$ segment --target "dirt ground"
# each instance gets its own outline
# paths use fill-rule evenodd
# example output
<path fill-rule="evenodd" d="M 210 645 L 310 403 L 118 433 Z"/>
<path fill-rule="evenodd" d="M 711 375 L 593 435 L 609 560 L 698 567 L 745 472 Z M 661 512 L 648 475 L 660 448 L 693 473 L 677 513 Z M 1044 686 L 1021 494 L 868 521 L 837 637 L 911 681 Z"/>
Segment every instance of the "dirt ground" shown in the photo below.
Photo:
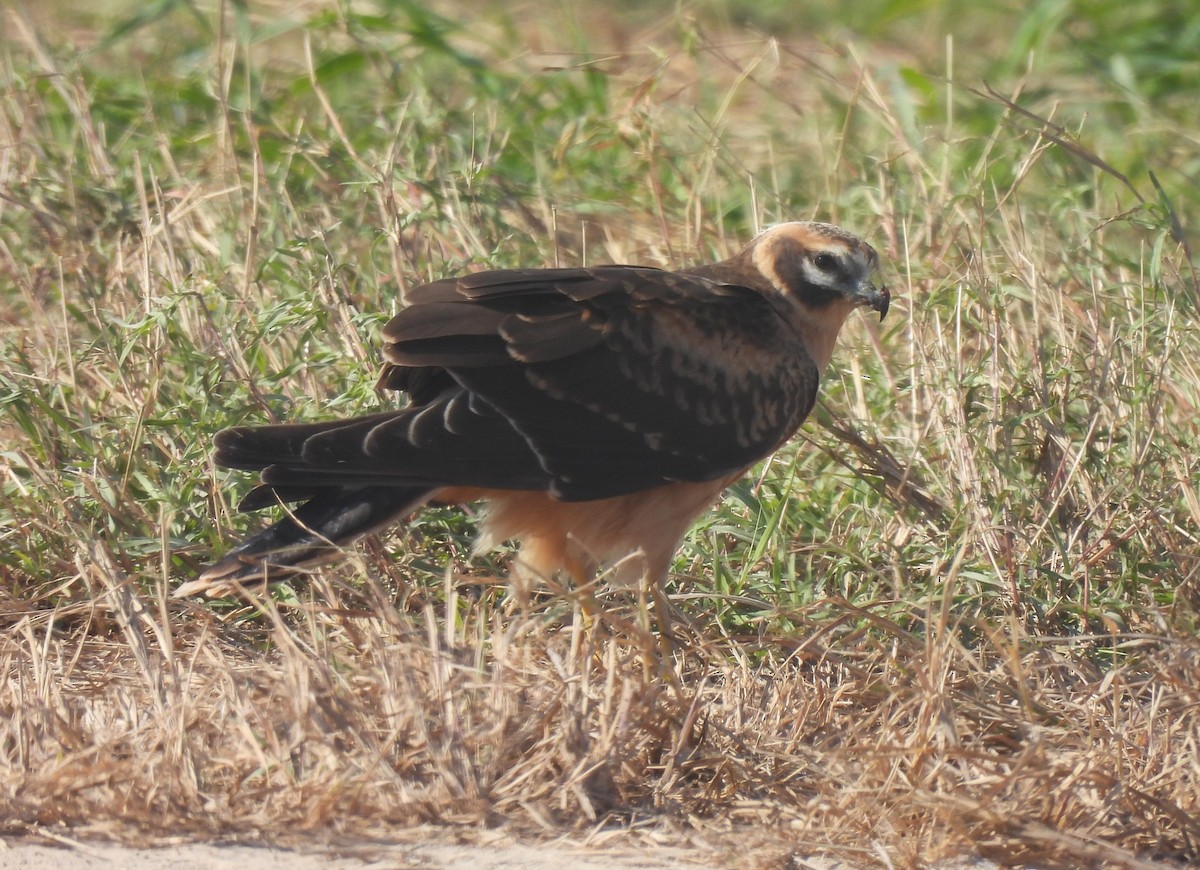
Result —
<path fill-rule="evenodd" d="M 288 870 L 358 870 L 368 868 L 422 868 L 426 870 L 501 870 L 505 868 L 600 870 L 608 867 L 623 870 L 659 870 L 713 866 L 690 862 L 682 850 L 665 848 L 648 853 L 642 850 L 598 851 L 581 847 L 504 845 L 494 846 L 437 844 L 421 845 L 389 845 L 357 849 L 315 849 L 304 852 L 278 848 L 197 843 L 147 849 L 131 848 L 119 845 L 86 843 L 50 845 L 18 840 L 0 845 L 0 867 L 27 870 L 233 870 L 284 868 Z M 821 870 L 838 866 L 824 863 Z"/>
<path fill-rule="evenodd" d="M 667 847 L 599 849 L 569 844 L 522 845 L 518 844 L 469 845 L 445 843 L 372 845 L 353 848 L 316 847 L 304 850 L 211 843 L 187 843 L 151 849 L 75 841 L 65 837 L 51 837 L 55 844 L 24 839 L 0 840 L 0 868 L 16 870 L 252 870 L 276 868 L 291 870 L 360 870 L 390 868 L 433 870 L 552 870 L 567 868 L 578 870 L 684 870 L 728 866 L 714 855 L 706 856 L 699 851 Z M 857 865 L 834 859 L 795 856 L 781 864 L 801 870 L 855 870 Z M 989 870 L 996 866 L 986 861 L 968 859 L 938 865 L 944 870 Z"/>

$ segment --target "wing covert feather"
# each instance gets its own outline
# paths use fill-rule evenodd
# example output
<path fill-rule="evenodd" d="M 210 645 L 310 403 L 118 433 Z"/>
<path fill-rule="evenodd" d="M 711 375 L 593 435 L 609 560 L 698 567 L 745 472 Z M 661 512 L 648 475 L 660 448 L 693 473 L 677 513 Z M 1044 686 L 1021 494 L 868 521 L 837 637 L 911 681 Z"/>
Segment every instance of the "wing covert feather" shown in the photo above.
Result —
<path fill-rule="evenodd" d="M 772 451 L 798 428 L 815 400 L 818 372 L 802 344 L 758 291 L 655 269 L 616 266 L 591 269 L 529 270 L 482 273 L 420 287 L 409 297 L 413 303 L 385 327 L 391 382 L 403 385 L 407 368 L 440 370 L 507 424 L 510 431 L 481 451 L 494 462 L 505 449 L 534 458 L 560 499 L 591 499 L 649 488 L 671 480 L 708 481 L 745 467 Z M 400 442 L 409 438 L 432 460 L 442 453 L 462 461 L 467 439 L 485 436 L 471 428 L 453 433 L 444 412 L 429 409 L 404 427 L 390 423 L 371 436 L 373 461 L 410 461 Z M 529 483 L 530 474 L 522 473 L 512 487 Z M 493 418 L 489 438 L 496 439 L 498 420 Z M 434 461 L 425 467 L 445 469 L 446 461 Z"/>

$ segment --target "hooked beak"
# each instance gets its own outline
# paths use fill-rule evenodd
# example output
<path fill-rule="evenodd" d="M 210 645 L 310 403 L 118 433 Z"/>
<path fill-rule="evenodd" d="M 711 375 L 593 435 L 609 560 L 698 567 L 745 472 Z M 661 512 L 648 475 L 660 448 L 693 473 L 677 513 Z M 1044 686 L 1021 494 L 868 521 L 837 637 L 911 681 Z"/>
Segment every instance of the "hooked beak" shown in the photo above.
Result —
<path fill-rule="evenodd" d="M 890 306 L 890 292 L 886 286 L 876 288 L 873 284 L 867 283 L 859 290 L 859 296 L 863 304 L 879 312 L 881 322 L 885 318 Z"/>

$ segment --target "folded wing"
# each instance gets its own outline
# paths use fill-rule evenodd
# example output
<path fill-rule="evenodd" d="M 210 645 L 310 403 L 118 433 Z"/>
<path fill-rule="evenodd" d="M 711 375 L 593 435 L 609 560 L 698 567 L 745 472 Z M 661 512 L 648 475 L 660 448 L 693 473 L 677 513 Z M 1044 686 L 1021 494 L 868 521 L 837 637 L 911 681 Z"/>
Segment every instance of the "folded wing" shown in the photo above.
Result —
<path fill-rule="evenodd" d="M 636 492 L 674 481 L 700 482 L 723 478 L 767 455 L 793 433 L 812 407 L 819 373 L 800 341 L 757 290 L 707 278 L 697 269 L 684 274 L 639 267 L 611 266 L 586 269 L 517 270 L 481 273 L 416 287 L 407 307 L 384 327 L 386 367 L 379 385 L 408 393 L 408 407 L 349 420 L 312 424 L 233 428 L 218 434 L 216 461 L 223 466 L 262 471 L 262 484 L 241 503 L 253 511 L 277 502 L 306 502 L 292 514 L 239 547 L 200 578 L 238 579 L 299 564 L 411 511 L 444 487 L 542 491 L 564 501 L 594 500 Z"/>

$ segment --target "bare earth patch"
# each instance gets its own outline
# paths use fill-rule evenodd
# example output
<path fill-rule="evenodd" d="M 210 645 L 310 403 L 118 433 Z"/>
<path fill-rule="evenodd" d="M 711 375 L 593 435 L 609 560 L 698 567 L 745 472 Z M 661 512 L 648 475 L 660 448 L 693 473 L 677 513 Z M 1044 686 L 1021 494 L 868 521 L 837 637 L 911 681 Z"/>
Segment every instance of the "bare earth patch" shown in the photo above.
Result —
<path fill-rule="evenodd" d="M 577 870 L 706 870 L 715 866 L 745 868 L 754 866 L 751 856 L 647 844 L 592 846 L 560 841 L 535 844 L 516 844 L 496 836 L 473 843 L 444 841 L 444 832 L 430 831 L 428 841 L 419 841 L 420 831 L 409 831 L 403 844 L 367 844 L 333 847 L 315 844 L 290 848 L 214 843 L 184 843 L 146 848 L 116 844 L 80 842 L 43 833 L 41 838 L 58 842 L 48 846 L 32 838 L 0 842 L 0 866 L 30 870 L 108 870 L 113 867 L 134 870 L 229 870 L 283 868 L 290 870 L 366 870 L 381 868 L 433 870 L 556 870 L 567 867 Z M 862 865 L 831 857 L 790 855 L 783 863 L 777 859 L 758 866 L 788 866 L 800 870 L 854 870 Z M 935 870 L 992 870 L 996 865 L 981 858 L 940 861 Z"/>
<path fill-rule="evenodd" d="M 366 870 L 370 868 L 422 868 L 426 870 L 502 870 L 507 867 L 546 870 L 569 867 L 579 870 L 667 870 L 711 867 L 709 863 L 692 863 L 684 851 L 663 847 L 632 850 L 610 849 L 600 850 L 558 845 L 455 845 L 440 843 L 331 849 L 327 848 L 294 849 L 199 843 L 192 843 L 148 849 L 108 844 L 85 844 L 57 847 L 19 841 L 0 846 L 0 866 L 29 870 L 108 870 L 114 866 L 128 870 L 202 870 L 239 870 L 243 868 L 285 868 L 291 870 Z M 824 863 L 809 865 L 815 868 L 833 868 L 838 865 Z"/>

